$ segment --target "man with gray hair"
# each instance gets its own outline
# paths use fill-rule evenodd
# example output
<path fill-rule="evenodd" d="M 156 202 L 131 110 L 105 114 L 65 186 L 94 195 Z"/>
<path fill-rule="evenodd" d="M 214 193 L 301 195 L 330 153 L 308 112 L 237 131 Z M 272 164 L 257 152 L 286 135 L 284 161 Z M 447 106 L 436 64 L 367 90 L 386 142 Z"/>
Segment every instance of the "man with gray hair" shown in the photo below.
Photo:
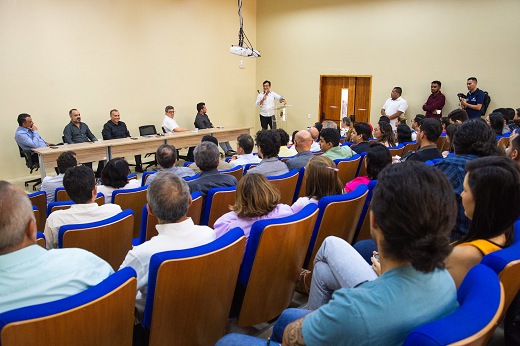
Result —
<path fill-rule="evenodd" d="M 176 149 L 173 145 L 163 144 L 157 150 L 156 155 L 156 159 L 158 163 L 161 167 L 161 171 L 166 171 L 174 174 L 182 178 L 194 176 L 195 172 L 191 169 L 187 167 L 175 167 L 177 156 Z M 149 175 L 145 183 L 149 185 L 154 178 L 156 174 L 151 174 L 153 175 Z"/>
<path fill-rule="evenodd" d="M 0 247 L 0 313 L 27 306 L 45 303 L 65 298 L 78 293 L 99 283 L 113 273 L 112 267 L 106 262 L 90 252 L 78 248 L 60 249 L 48 251 L 36 244 L 36 222 L 30 200 L 22 190 L 5 181 L 0 181 Z"/>
<path fill-rule="evenodd" d="M 219 173 L 217 169 L 220 161 L 220 154 L 217 145 L 209 141 L 205 141 L 196 146 L 194 153 L 195 162 L 201 171 L 199 178 L 188 182 L 190 193 L 197 191 L 201 192 L 203 197 L 202 214 L 204 213 L 205 202 L 208 191 L 212 188 L 217 187 L 225 187 L 236 186 L 238 183 L 237 179 L 233 176 Z"/>
<path fill-rule="evenodd" d="M 175 250 L 188 249 L 206 244 L 216 239 L 214 230 L 206 226 L 199 226 L 194 224 L 191 218 L 187 217 L 187 213 L 192 201 L 188 187 L 185 181 L 176 175 L 162 171 L 157 173 L 147 190 L 147 209 L 149 214 L 154 215 L 158 218 L 159 224 L 155 226 L 159 234 L 143 244 L 134 247 L 128 253 L 120 268 L 131 267 L 137 272 L 137 285 L 136 308 L 141 316 L 144 311 L 148 283 L 149 265 L 152 255 L 161 252 Z"/>

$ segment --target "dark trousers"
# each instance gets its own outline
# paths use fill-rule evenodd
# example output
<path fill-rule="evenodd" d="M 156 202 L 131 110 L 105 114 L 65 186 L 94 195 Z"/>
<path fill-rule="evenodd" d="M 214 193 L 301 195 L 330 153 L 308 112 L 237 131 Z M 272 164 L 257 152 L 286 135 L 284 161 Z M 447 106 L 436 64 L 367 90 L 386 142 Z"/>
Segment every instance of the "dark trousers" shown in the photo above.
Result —
<path fill-rule="evenodd" d="M 103 170 L 105 162 L 103 161 L 99 161 L 98 163 L 98 167 L 96 173 L 95 172 L 95 177 L 98 178 L 101 176 L 101 171 Z M 92 162 L 86 162 L 88 163 L 83 163 L 83 165 L 88 167 L 92 169 Z"/>
<path fill-rule="evenodd" d="M 141 155 L 135 155 L 136 168 L 137 167 L 141 167 L 142 165 Z"/>
<path fill-rule="evenodd" d="M 267 126 L 269 125 L 272 130 L 273 128 L 273 124 L 272 117 L 267 117 L 260 115 L 261 125 L 261 126 L 263 130 L 267 130 Z"/>

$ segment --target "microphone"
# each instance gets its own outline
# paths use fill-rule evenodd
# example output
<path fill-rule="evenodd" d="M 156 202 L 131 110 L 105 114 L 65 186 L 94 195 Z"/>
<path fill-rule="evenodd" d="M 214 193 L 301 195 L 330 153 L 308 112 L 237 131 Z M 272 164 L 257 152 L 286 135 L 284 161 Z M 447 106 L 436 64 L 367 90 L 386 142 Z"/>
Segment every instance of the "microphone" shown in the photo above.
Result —
<path fill-rule="evenodd" d="M 257 93 L 260 94 L 260 92 L 261 91 L 257 90 Z"/>

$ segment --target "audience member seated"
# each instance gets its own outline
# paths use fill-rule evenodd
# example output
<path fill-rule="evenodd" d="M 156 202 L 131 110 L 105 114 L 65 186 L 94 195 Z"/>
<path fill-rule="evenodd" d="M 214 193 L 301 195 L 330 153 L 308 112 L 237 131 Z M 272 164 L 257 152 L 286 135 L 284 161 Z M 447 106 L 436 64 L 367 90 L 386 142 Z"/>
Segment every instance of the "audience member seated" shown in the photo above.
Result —
<path fill-rule="evenodd" d="M 469 120 L 467 112 L 463 109 L 459 109 L 461 108 L 454 110 L 448 114 L 448 117 L 450 121 L 450 123 L 458 123 L 460 124 Z"/>
<path fill-rule="evenodd" d="M 369 139 L 372 135 L 372 130 L 369 124 L 363 122 L 359 122 L 354 124 L 351 134 L 351 142 L 356 143 L 355 145 L 351 146 L 351 148 L 355 153 L 360 154 L 368 151 L 369 143 Z"/>
<path fill-rule="evenodd" d="M 308 130 L 303 130 L 298 132 L 294 136 L 294 148 L 298 153 L 292 158 L 285 162 L 289 171 L 295 169 L 299 170 L 306 165 L 309 160 L 315 155 L 310 151 L 313 140 L 311 135 Z"/>
<path fill-rule="evenodd" d="M 515 122 L 510 122 L 514 117 L 515 112 L 514 109 L 510 108 L 500 108 L 493 110 L 492 114 L 493 113 L 500 113 L 502 116 L 504 120 L 503 134 L 508 133 L 517 128 L 514 123 Z"/>
<path fill-rule="evenodd" d="M 63 187 L 63 178 L 66 172 L 69 168 L 77 166 L 76 154 L 72 151 L 67 151 L 60 154 L 57 159 L 57 169 L 59 174 L 55 177 L 47 176 L 42 181 L 41 191 L 45 191 L 47 199 L 47 204 L 53 202 L 54 202 L 55 190 L 59 188 Z"/>
<path fill-rule="evenodd" d="M 385 121 L 379 121 L 375 128 L 374 129 L 374 137 L 377 138 L 377 141 L 383 144 L 387 147 L 394 147 L 396 146 L 391 125 Z"/>
<path fill-rule="evenodd" d="M 111 217 L 121 212 L 120 206 L 113 204 L 107 204 L 100 206 L 95 202 L 97 194 L 97 188 L 95 184 L 95 177 L 91 168 L 84 166 L 76 166 L 78 167 L 69 168 L 65 174 L 63 179 L 63 183 L 65 190 L 74 204 L 68 209 L 55 211 L 51 213 L 47 219 L 44 232 L 47 249 L 58 248 L 58 236 L 59 228 L 64 225 L 89 223 L 103 220 Z"/>
<path fill-rule="evenodd" d="M 221 162 L 220 160 L 218 165 L 217 170 L 228 170 L 232 168 L 233 168 L 233 166 L 223 160 Z M 201 143 L 206 142 L 208 141 L 213 143 L 218 146 L 219 144 L 218 140 L 214 137 L 210 135 L 206 135 L 202 138 Z M 188 167 L 192 169 L 194 172 L 194 174 L 199 174 L 202 170 L 198 167 L 197 162 L 194 163 L 189 165 Z"/>
<path fill-rule="evenodd" d="M 324 121 L 322 125 L 324 125 L 323 126 L 322 130 L 327 128 L 336 130 L 341 139 L 341 130 L 335 122 L 330 120 L 326 120 L 328 121 Z M 321 131 L 320 132 L 321 134 Z"/>
<path fill-rule="evenodd" d="M 292 157 L 296 155 L 297 151 L 293 148 L 288 148 L 287 146 L 289 142 L 289 136 L 285 130 L 281 129 L 276 129 L 275 131 L 279 134 L 280 138 L 280 150 L 278 156 L 281 157 Z"/>
<path fill-rule="evenodd" d="M 30 150 L 34 148 L 46 147 L 55 144 L 48 143 L 40 136 L 38 130 L 29 114 L 23 113 L 18 116 L 17 120 L 19 125 L 15 133 L 15 140 L 20 148 L 24 151 Z M 33 153 L 31 154 L 32 164 L 39 164 L 38 155 L 39 154 Z"/>
<path fill-rule="evenodd" d="M 458 207 L 457 221 L 450 235 L 451 241 L 455 241 L 459 239 L 468 232 L 470 221 L 465 215 L 464 208 L 462 204 L 461 194 L 463 190 L 463 182 L 466 174 L 465 167 L 467 162 L 478 157 L 491 156 L 499 156 L 503 155 L 502 149 L 497 146 L 497 140 L 495 135 L 491 129 L 482 121 L 475 119 L 462 123 L 459 127 L 453 138 L 453 144 L 455 155 L 449 156 L 434 165 L 445 173 L 453 187 Z"/>
<path fill-rule="evenodd" d="M 471 221 L 467 234 L 453 244 L 454 248 L 446 261 L 446 267 L 452 276 L 458 288 L 469 270 L 475 265 L 479 263 L 485 255 L 511 245 L 513 241 L 513 224 L 520 215 L 520 166 L 507 157 L 485 157 L 469 161 L 466 165 L 466 172 L 461 196 L 465 214 Z"/>
<path fill-rule="evenodd" d="M 348 145 L 340 146 L 340 136 L 337 129 L 326 128 L 321 131 L 320 136 L 320 147 L 322 152 L 323 152 L 322 156 L 328 157 L 332 160 L 341 159 L 346 159 L 351 157 L 355 155 L 355 153 Z"/>
<path fill-rule="evenodd" d="M 313 141 L 312 145 L 310 150 L 313 152 L 317 152 L 321 150 L 320 147 L 319 143 L 318 143 L 320 131 L 315 127 L 312 127 L 308 129 L 308 130 L 312 137 Z"/>
<path fill-rule="evenodd" d="M 390 120 L 388 116 L 381 116 L 378 121 L 378 122 L 382 121 L 390 124 Z"/>
<path fill-rule="evenodd" d="M 305 189 L 305 196 L 298 199 L 291 207 L 294 213 L 299 211 L 304 208 L 307 204 L 312 203 L 318 204 L 319 200 L 323 197 L 334 195 L 338 195 L 343 193 L 343 186 L 337 175 L 338 170 L 334 162 L 330 158 L 320 155 L 310 159 L 305 169 L 306 182 Z"/>
<path fill-rule="evenodd" d="M 194 225 L 192 219 L 186 216 L 190 205 L 192 201 L 188 187 L 185 181 L 176 175 L 165 172 L 158 172 L 156 176 L 147 189 L 148 213 L 157 217 L 159 223 L 156 227 L 158 235 L 130 250 L 120 268 L 131 267 L 137 272 L 137 285 L 136 308 L 141 317 L 144 311 L 147 290 L 150 258 L 156 253 L 174 250 L 188 249 L 206 244 L 216 239 L 214 231 L 210 227 Z"/>
<path fill-rule="evenodd" d="M 442 124 L 443 130 L 443 134 L 446 133 L 447 128 L 450 124 L 450 118 L 446 116 L 447 117 L 443 117 L 440 119 Z"/>
<path fill-rule="evenodd" d="M 259 173 L 265 176 L 275 176 L 282 175 L 289 172 L 287 165 L 283 162 L 278 160 L 278 155 L 280 147 L 280 137 L 276 130 L 262 130 L 256 133 L 256 143 L 258 154 L 262 159 L 257 166 L 248 170 L 246 174 L 253 173 Z"/>
<path fill-rule="evenodd" d="M 156 159 L 161 168 L 161 171 L 167 171 L 176 175 L 182 178 L 194 176 L 195 173 L 191 167 L 176 167 L 177 157 L 177 153 L 176 149 L 173 145 L 163 144 L 157 149 L 156 154 Z M 146 183 L 148 186 L 154 178 L 156 174 L 150 174 L 147 178 Z"/>
<path fill-rule="evenodd" d="M 280 194 L 278 190 L 271 185 L 265 176 L 257 173 L 247 174 L 239 181 L 236 191 L 236 200 L 234 205 L 230 207 L 231 211 L 220 217 L 214 224 L 214 228 L 217 239 L 233 228 L 239 227 L 243 230 L 246 237 L 246 246 L 253 223 L 258 220 L 269 219 L 274 219 L 289 216 L 293 214 L 291 207 L 285 204 L 279 204 Z"/>
<path fill-rule="evenodd" d="M 225 187 L 236 186 L 238 182 L 235 176 L 219 173 L 217 169 L 220 159 L 220 153 L 216 144 L 211 141 L 203 141 L 202 143 L 196 146 L 194 152 L 195 162 L 201 170 L 200 176 L 196 179 L 188 181 L 188 185 L 191 193 L 198 191 L 203 195 L 203 201 L 201 214 L 203 216 L 207 194 L 210 189 L 216 187 Z"/>
<path fill-rule="evenodd" d="M 420 163 L 412 162 L 390 166 L 379 175 L 378 183 L 374 191 L 370 216 L 372 235 L 379 247 L 379 260 L 374 259 L 374 266 L 380 275 L 344 240 L 334 237 L 326 238 L 316 256 L 308 306 L 315 311 L 303 316 L 306 312 L 299 309 L 297 318 L 302 317 L 286 327 L 283 337 L 284 345 L 362 345 L 401 345 L 409 332 L 417 327 L 448 315 L 458 308 L 456 287 L 448 271 L 444 269 L 444 261 L 451 251 L 448 234 L 455 221 L 455 200 L 446 177 L 437 169 Z"/>
<path fill-rule="evenodd" d="M 101 174 L 100 180 L 103 185 L 97 186 L 97 192 L 103 193 L 105 200 L 105 204 L 110 204 L 111 202 L 113 191 L 123 189 L 133 189 L 141 186 L 140 182 L 136 179 L 127 179 L 130 172 L 129 166 L 127 162 L 124 158 L 116 158 L 109 161 L 105 166 Z"/>
<path fill-rule="evenodd" d="M 252 137 L 248 134 L 241 134 L 237 139 L 237 155 L 233 155 L 229 162 L 229 163 L 233 168 L 239 165 L 243 166 L 247 164 L 252 164 L 250 163 L 257 164 L 262 160 L 258 156 L 253 154 L 252 152 L 254 148 L 254 141 Z"/>
<path fill-rule="evenodd" d="M 457 131 L 460 124 L 458 123 L 453 123 L 455 124 L 450 124 L 446 129 L 446 140 L 449 144 L 449 146 L 447 150 L 442 153 L 443 157 L 445 157 L 449 154 L 454 152 L 453 141 L 454 136 Z"/>
<path fill-rule="evenodd" d="M 507 156 L 512 159 L 519 164 L 520 164 L 520 137 L 517 132 L 513 132 L 511 136 L 510 137 L 510 144 L 508 148 L 507 149 Z"/>
<path fill-rule="evenodd" d="M 440 121 L 436 118 L 428 118 L 423 120 L 421 124 L 417 133 L 417 142 L 420 147 L 419 150 L 408 157 L 407 161 L 420 161 L 424 162 L 430 160 L 439 159 L 443 158 L 442 154 L 438 148 L 436 143 L 440 136 L 442 132 L 442 126 Z"/>
<path fill-rule="evenodd" d="M 99 283 L 113 273 L 112 267 L 102 259 L 87 251 L 75 248 L 54 250 L 48 251 L 36 244 L 36 222 L 31 203 L 25 192 L 5 181 L 0 181 L 0 239 L 0 313 L 27 306 L 45 303 L 61 299 L 81 292 Z"/>
<path fill-rule="evenodd" d="M 508 128 L 506 124 L 505 126 L 505 121 L 501 113 L 496 112 L 490 113 L 487 119 L 487 123 L 491 128 L 494 132 L 496 136 L 501 136 L 505 133 L 510 132 L 509 127 Z"/>
<path fill-rule="evenodd" d="M 350 135 L 353 129 L 352 124 L 352 123 L 349 117 L 346 116 L 342 118 L 341 127 L 341 137 L 345 137 L 346 141 L 349 142 L 351 141 Z"/>
<path fill-rule="evenodd" d="M 357 186 L 362 184 L 367 185 L 372 180 L 377 180 L 379 174 L 384 168 L 392 163 L 392 157 L 389 149 L 380 143 L 370 143 L 368 151 L 366 155 L 366 161 L 365 163 L 367 172 L 367 176 L 358 177 L 346 184 L 345 188 L 345 192 L 350 192 L 354 190 Z"/>
<path fill-rule="evenodd" d="M 402 144 L 406 143 L 413 142 L 412 137 L 411 128 L 407 125 L 399 124 L 401 125 L 398 125 L 396 130 L 397 138 L 397 143 Z"/>

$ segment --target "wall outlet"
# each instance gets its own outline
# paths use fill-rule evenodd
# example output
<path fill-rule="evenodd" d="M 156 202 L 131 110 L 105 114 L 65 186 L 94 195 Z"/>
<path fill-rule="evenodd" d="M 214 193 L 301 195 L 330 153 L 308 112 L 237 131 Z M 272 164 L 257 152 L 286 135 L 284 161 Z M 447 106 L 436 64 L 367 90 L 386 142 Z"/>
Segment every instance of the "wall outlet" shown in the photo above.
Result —
<path fill-rule="evenodd" d="M 308 114 L 308 119 L 311 119 L 311 114 Z"/>

